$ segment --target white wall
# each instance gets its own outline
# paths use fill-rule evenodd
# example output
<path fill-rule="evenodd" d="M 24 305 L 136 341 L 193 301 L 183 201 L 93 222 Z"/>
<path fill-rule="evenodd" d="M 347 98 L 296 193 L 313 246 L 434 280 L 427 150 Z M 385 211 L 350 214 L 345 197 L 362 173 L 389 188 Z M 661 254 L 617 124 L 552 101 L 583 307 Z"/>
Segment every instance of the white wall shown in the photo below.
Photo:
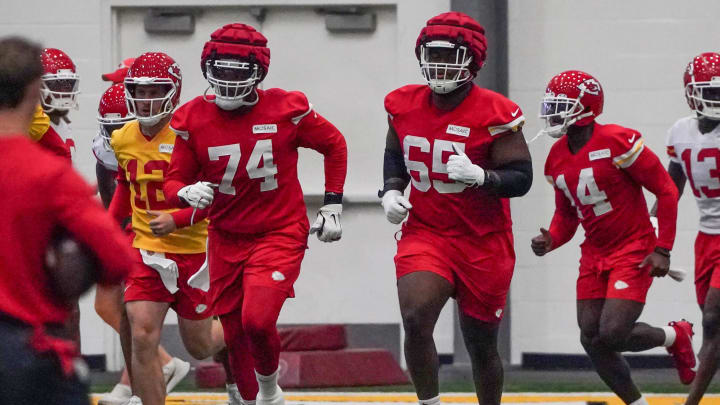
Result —
<path fill-rule="evenodd" d="M 682 74 L 690 58 L 702 52 L 719 50 L 720 29 L 713 18 L 720 13 L 720 3 L 713 0 L 697 1 L 690 4 L 671 0 L 613 1 L 608 2 L 559 0 L 535 1 L 509 0 L 509 71 L 510 97 L 521 105 L 529 119 L 524 131 L 528 139 L 540 129 L 541 122 L 535 118 L 546 84 L 553 75 L 567 69 L 580 69 L 595 75 L 605 89 L 605 108 L 599 122 L 616 123 L 637 129 L 645 136 L 647 145 L 667 164 L 664 145 L 666 131 L 677 118 L 690 114 L 683 95 Z M 536 258 L 529 249 L 529 242 L 541 226 L 549 225 L 554 207 L 551 187 L 541 178 L 544 162 L 553 140 L 542 137 L 530 146 L 534 161 L 535 181 L 529 196 L 513 201 L 518 264 L 512 290 L 512 361 L 518 363 L 523 352 L 582 353 L 575 318 L 575 284 L 579 254 L 578 243 L 584 238 L 581 229 L 572 242 L 544 258 Z M 668 279 L 657 280 L 650 291 L 646 308 L 640 320 L 658 325 L 684 317 L 696 324 L 696 346 L 700 343 L 700 313 L 695 300 L 694 288 L 691 277 L 680 285 Z M 693 243 L 697 228 L 697 211 L 691 194 L 686 193 L 680 204 L 677 238 L 672 259 L 673 267 L 693 271 Z M 650 353 L 664 353 L 661 348 Z"/>

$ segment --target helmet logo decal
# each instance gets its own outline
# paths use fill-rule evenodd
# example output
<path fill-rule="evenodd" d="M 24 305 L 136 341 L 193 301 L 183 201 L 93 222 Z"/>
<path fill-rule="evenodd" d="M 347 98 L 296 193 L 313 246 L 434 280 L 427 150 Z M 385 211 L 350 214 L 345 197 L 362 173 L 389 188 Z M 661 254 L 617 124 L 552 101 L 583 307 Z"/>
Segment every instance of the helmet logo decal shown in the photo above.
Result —
<path fill-rule="evenodd" d="M 174 63 L 168 67 L 168 73 L 177 79 L 180 80 L 182 79 L 181 76 L 179 65 L 176 63 Z"/>
<path fill-rule="evenodd" d="M 599 95 L 600 91 L 600 84 L 593 78 L 589 78 L 584 81 L 577 86 L 579 90 L 583 93 L 594 95 Z"/>

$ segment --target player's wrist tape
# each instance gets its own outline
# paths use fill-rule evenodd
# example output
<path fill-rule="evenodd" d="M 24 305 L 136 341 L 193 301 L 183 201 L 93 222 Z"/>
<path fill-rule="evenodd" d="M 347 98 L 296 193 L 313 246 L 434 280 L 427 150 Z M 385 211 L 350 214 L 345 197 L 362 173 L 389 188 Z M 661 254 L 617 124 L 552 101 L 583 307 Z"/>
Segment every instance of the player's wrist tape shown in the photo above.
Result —
<path fill-rule="evenodd" d="M 670 258 L 671 255 L 669 250 L 665 248 L 659 247 L 655 247 L 654 250 L 654 252 L 659 254 L 668 258 Z"/>
<path fill-rule="evenodd" d="M 378 191 L 378 198 L 382 198 L 387 191 L 392 190 L 396 190 L 403 193 L 409 182 L 404 179 L 400 178 L 388 178 L 384 183 L 383 189 Z"/>
<path fill-rule="evenodd" d="M 342 204 L 342 201 L 343 193 L 327 192 L 325 192 L 324 199 L 324 204 L 322 205 L 337 204 Z"/>

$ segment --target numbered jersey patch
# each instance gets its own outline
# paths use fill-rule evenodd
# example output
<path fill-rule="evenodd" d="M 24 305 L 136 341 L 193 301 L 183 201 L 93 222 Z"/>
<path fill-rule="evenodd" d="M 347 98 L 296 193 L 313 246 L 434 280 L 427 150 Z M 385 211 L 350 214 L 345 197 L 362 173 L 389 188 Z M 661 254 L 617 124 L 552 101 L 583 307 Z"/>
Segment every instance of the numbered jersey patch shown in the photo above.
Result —
<path fill-rule="evenodd" d="M 558 204 L 569 203 L 575 210 L 578 218 L 586 231 L 586 239 L 591 246 L 610 248 L 645 235 L 653 230 L 649 220 L 648 210 L 641 186 L 632 178 L 631 171 L 637 160 L 642 158 L 644 153 L 653 153 L 645 148 L 643 140 L 639 133 L 633 130 L 615 125 L 602 125 L 595 122 L 594 131 L 590 140 L 575 154 L 571 154 L 566 136 L 562 137 L 553 146 L 548 156 L 545 167 L 545 175 L 560 197 Z"/>
<path fill-rule="evenodd" d="M 174 145 L 176 134 L 167 126 L 151 139 L 146 138 L 141 132 L 137 121 L 132 121 L 113 133 L 110 145 L 115 154 L 118 164 L 118 180 L 128 182 L 131 194 L 132 224 L 135 234 L 134 247 L 157 252 L 182 253 L 203 253 L 206 249 L 207 227 L 207 219 L 189 227 L 179 229 L 168 235 L 159 238 L 151 233 L 149 222 L 155 217 L 147 213 L 148 210 L 174 212 L 178 210 L 167 202 L 162 189 L 163 183 L 170 163 L 171 155 L 166 153 L 167 145 Z"/>
<path fill-rule="evenodd" d="M 428 102 L 431 96 L 429 86 L 409 85 L 391 92 L 385 99 L 385 106 L 402 148 L 407 169 L 411 179 L 410 201 L 414 208 L 410 211 L 407 226 L 429 228 L 434 232 L 446 235 L 480 235 L 512 228 L 508 200 L 499 198 L 481 189 L 469 187 L 464 183 L 452 181 L 448 178 L 447 165 L 449 157 L 454 154 L 453 145 L 465 152 L 473 163 L 486 168 L 490 165 L 490 148 L 492 143 L 506 135 L 519 130 L 524 122 L 524 118 L 518 106 L 500 94 L 474 86 L 464 101 L 452 111 L 441 112 Z"/>
<path fill-rule="evenodd" d="M 285 91 L 280 89 L 258 90 L 259 101 L 252 109 L 241 114 L 225 111 L 199 97 L 181 106 L 174 114 L 171 125 L 181 137 L 175 147 L 173 165 L 186 166 L 181 160 L 193 160 L 201 172 L 201 180 L 208 181 L 219 185 L 209 212 L 211 226 L 233 234 L 255 234 L 281 228 L 292 223 L 307 222 L 307 215 L 297 172 L 298 147 L 326 150 L 329 144 L 343 139 L 338 130 L 313 110 L 312 106 L 302 93 Z"/>
<path fill-rule="evenodd" d="M 720 234 L 720 125 L 708 133 L 704 134 L 699 131 L 697 117 L 686 117 L 677 121 L 669 131 L 667 143 L 667 151 L 671 161 L 681 165 L 691 190 L 696 200 L 700 215 L 700 229 L 703 233 L 712 234 Z"/>

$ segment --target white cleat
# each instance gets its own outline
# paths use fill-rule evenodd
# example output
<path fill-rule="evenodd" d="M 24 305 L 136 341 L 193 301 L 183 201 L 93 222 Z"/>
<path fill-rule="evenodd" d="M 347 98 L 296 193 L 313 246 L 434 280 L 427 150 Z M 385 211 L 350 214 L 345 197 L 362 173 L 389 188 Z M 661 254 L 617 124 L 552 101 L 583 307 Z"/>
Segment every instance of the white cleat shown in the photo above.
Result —
<path fill-rule="evenodd" d="M 256 399 L 256 405 L 285 405 L 285 401 L 282 389 L 278 386 L 276 386 L 276 390 L 275 395 L 269 398 L 265 398 L 261 393 L 258 393 Z"/>
<path fill-rule="evenodd" d="M 166 392 L 169 393 L 185 378 L 190 370 L 190 363 L 186 362 L 176 357 L 173 357 L 170 362 L 163 366 L 162 369 L 166 385 Z"/>
<path fill-rule="evenodd" d="M 128 401 L 123 404 L 124 405 L 142 405 L 142 402 L 140 398 L 136 396 L 132 396 Z"/>
<path fill-rule="evenodd" d="M 122 405 L 126 403 L 132 396 L 132 391 L 130 386 L 123 384 L 117 383 L 111 391 L 102 395 L 98 401 L 98 405 Z"/>

